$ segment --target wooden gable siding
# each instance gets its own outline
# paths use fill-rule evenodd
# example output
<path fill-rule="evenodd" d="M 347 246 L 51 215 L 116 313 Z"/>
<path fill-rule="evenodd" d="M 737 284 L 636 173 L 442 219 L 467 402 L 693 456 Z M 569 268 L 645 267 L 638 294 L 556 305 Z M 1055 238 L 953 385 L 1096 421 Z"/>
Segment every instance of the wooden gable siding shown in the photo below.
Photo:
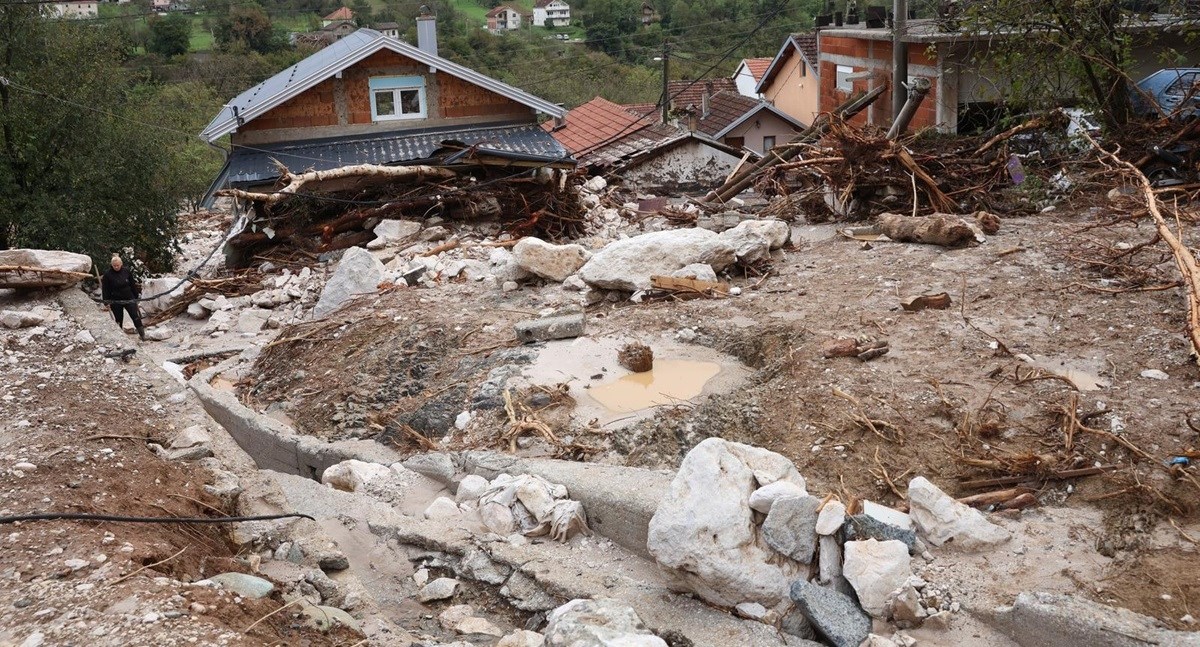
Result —
<path fill-rule="evenodd" d="M 341 78 L 330 78 L 238 128 L 241 133 L 282 129 L 349 126 L 368 126 L 372 124 L 369 84 L 369 78 L 383 76 L 424 76 L 426 80 L 427 119 L 423 120 L 386 121 L 386 129 L 391 130 L 420 127 L 449 120 L 476 117 L 487 117 L 491 120 L 504 116 L 533 118 L 533 111 L 522 104 L 444 73 L 430 74 L 429 67 L 391 51 L 380 51 L 344 71 Z"/>

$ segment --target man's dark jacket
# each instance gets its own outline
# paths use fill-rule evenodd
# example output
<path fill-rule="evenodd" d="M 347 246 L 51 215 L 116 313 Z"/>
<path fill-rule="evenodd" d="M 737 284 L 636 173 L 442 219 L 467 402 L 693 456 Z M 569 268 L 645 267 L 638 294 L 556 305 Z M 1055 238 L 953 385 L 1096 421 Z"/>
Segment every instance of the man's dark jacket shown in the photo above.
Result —
<path fill-rule="evenodd" d="M 137 299 L 140 294 L 140 289 L 127 267 L 123 267 L 119 270 L 109 269 L 101 276 L 102 298 L 106 301 L 123 301 Z"/>

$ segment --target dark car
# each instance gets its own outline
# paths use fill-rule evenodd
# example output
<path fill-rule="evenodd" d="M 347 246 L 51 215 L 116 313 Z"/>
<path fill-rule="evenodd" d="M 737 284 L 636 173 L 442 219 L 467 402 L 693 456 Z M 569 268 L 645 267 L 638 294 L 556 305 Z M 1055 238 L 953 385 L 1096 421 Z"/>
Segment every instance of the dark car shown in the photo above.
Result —
<path fill-rule="evenodd" d="M 1165 117 L 1174 119 L 1187 120 L 1200 116 L 1200 68 L 1166 68 L 1155 72 L 1138 82 L 1132 93 L 1133 108 L 1137 114 L 1149 117 Z"/>

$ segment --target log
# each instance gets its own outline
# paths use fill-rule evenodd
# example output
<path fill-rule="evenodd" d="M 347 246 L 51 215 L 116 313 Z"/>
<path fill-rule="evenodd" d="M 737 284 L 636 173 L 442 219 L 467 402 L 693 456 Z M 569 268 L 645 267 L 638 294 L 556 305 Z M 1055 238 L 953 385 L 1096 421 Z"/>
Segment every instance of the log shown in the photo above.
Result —
<path fill-rule="evenodd" d="M 222 189 L 215 193 L 220 196 L 232 197 L 272 205 L 287 197 L 294 195 L 307 183 L 354 177 L 387 177 L 411 181 L 446 180 L 454 178 L 457 174 L 448 168 L 425 165 L 401 166 L 388 166 L 369 164 L 359 164 L 321 171 L 311 171 L 295 175 L 280 164 L 283 173 L 280 179 L 289 182 L 282 189 L 268 193 L 250 192 L 238 189 Z"/>
<path fill-rule="evenodd" d="M 1076 469 L 1044 474 L 1031 474 L 970 481 L 960 483 L 961 488 L 971 490 L 1005 486 L 1054 480 L 1062 480 L 1100 474 L 1118 468 L 1114 466 L 1102 466 Z"/>
<path fill-rule="evenodd" d="M 931 244 L 949 247 L 960 247 L 977 242 L 975 229 L 961 217 L 947 214 L 938 214 L 916 217 L 890 213 L 879 214 L 877 222 L 880 232 L 894 241 Z"/>
<path fill-rule="evenodd" d="M 1017 487 L 990 492 L 972 495 L 958 499 L 959 502 L 969 506 L 978 507 L 982 507 L 1004 503 L 1024 494 L 1033 492 L 1031 488 Z"/>

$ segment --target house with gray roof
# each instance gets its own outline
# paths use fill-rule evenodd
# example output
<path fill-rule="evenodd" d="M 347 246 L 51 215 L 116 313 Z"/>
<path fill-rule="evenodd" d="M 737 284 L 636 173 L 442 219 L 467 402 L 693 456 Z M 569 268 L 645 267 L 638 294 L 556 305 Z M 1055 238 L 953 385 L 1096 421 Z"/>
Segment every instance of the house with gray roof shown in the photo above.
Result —
<path fill-rule="evenodd" d="M 226 187 L 250 189 L 272 186 L 282 176 L 276 161 L 293 171 L 324 170 L 365 163 L 393 165 L 418 164 L 574 168 L 575 163 L 567 151 L 538 125 L 543 115 L 562 121 L 567 112 L 559 106 L 439 56 L 433 17 L 419 17 L 417 47 L 371 29 L 359 29 L 231 99 L 199 135 L 213 145 L 228 137 L 229 150 L 224 167 L 210 187 L 205 203 L 210 205 L 216 191 Z"/>

